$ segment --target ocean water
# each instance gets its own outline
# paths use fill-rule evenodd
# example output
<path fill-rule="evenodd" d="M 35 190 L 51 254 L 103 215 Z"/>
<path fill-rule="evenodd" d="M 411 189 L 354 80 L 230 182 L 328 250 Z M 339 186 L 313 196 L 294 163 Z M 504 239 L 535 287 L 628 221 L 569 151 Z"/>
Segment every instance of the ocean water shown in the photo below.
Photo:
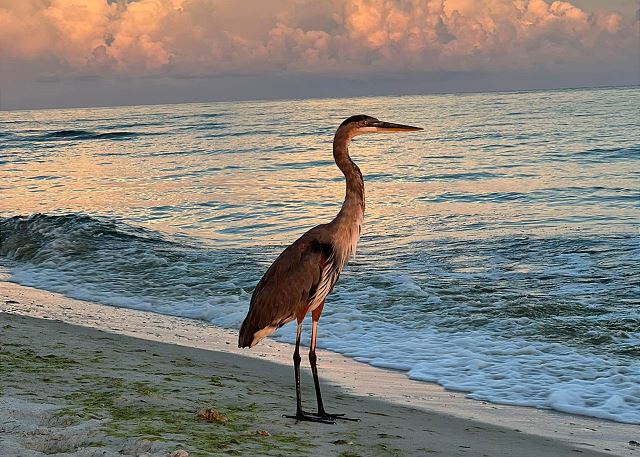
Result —
<path fill-rule="evenodd" d="M 426 128 L 420 133 L 362 136 L 352 141 L 351 154 L 365 175 L 368 208 L 359 249 L 329 299 L 319 325 L 319 345 L 376 366 L 403 370 L 413 379 L 436 382 L 478 400 L 553 409 L 631 423 L 640 422 L 640 87 L 529 92 L 196 104 L 85 109 L 0 112 L 0 267 L 12 281 L 101 303 L 204 320 L 223 327 L 237 328 L 246 312 L 253 287 L 281 250 L 309 228 L 332 219 L 339 209 L 344 195 L 344 179 L 333 163 L 330 146 L 335 129 L 346 116 L 360 113 Z M 275 335 L 280 340 L 293 342 L 295 325 L 290 323 Z"/>

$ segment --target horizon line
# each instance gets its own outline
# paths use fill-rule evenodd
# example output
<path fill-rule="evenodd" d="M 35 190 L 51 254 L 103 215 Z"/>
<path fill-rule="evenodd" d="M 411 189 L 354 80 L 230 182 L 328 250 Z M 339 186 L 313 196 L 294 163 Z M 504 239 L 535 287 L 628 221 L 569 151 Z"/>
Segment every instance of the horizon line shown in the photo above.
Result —
<path fill-rule="evenodd" d="M 299 97 L 254 98 L 248 99 L 224 100 L 211 100 L 157 103 L 142 103 L 136 104 L 114 105 L 77 106 L 63 107 L 23 108 L 2 109 L 1 96 L 1 87 L 0 90 L 0 113 L 7 113 L 25 111 L 77 110 L 84 109 L 102 109 L 121 108 L 143 106 L 165 106 L 199 104 L 225 104 L 259 102 L 270 102 L 316 100 L 357 99 L 395 97 L 428 96 L 463 95 L 486 94 L 504 94 L 538 92 L 547 92 L 573 90 L 613 89 L 636 88 L 640 88 L 640 83 L 636 84 L 606 85 L 594 85 L 541 88 L 516 89 L 504 90 L 483 90 L 439 91 L 416 93 L 369 95 L 339 96 L 331 97 L 316 97 L 312 96 L 303 98 Z"/>

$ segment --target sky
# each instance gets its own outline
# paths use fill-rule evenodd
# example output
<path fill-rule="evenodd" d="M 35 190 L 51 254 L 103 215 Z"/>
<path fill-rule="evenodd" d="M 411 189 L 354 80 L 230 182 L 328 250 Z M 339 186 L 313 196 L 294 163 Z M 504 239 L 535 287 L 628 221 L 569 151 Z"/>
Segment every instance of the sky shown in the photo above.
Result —
<path fill-rule="evenodd" d="M 0 0 L 0 109 L 21 109 L 170 103 L 227 100 L 329 97 L 507 90 L 640 84 L 640 42 L 639 5 L 636 0 L 574 0 L 570 2 L 535 0 L 75 0 Z"/>

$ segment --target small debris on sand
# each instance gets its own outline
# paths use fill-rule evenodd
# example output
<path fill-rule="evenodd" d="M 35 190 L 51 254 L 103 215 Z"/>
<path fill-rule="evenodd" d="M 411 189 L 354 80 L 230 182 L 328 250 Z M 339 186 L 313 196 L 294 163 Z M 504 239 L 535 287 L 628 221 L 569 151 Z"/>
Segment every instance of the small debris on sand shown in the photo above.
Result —
<path fill-rule="evenodd" d="M 200 410 L 197 414 L 198 417 L 208 422 L 219 423 L 225 423 L 229 421 L 228 417 L 224 414 L 212 408 Z"/>
<path fill-rule="evenodd" d="M 180 449 L 179 449 L 170 453 L 167 457 L 189 457 L 189 453 L 187 451 Z"/>
<path fill-rule="evenodd" d="M 353 443 L 352 441 L 348 441 L 343 439 L 338 439 L 340 440 L 333 441 L 332 444 L 337 445 L 353 445 Z"/>

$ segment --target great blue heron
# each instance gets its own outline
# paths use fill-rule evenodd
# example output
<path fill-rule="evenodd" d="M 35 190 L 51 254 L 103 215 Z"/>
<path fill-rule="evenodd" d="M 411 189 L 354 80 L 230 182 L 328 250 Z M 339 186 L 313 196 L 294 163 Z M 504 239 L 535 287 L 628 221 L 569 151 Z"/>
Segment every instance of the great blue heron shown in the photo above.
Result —
<path fill-rule="evenodd" d="M 239 335 L 239 347 L 251 347 L 286 323 L 297 319 L 296 345 L 293 357 L 295 374 L 296 400 L 296 416 L 286 416 L 301 421 L 333 423 L 332 418 L 349 419 L 340 414 L 325 413 L 320 390 L 315 355 L 317 326 L 326 298 L 332 290 L 349 258 L 354 252 L 360 236 L 365 206 L 364 181 L 360 170 L 349 156 L 348 146 L 353 137 L 367 133 L 405 132 L 421 130 L 421 128 L 385 122 L 366 115 L 348 117 L 337 129 L 333 143 L 333 154 L 336 164 L 346 178 L 346 193 L 344 202 L 338 214 L 330 223 L 318 225 L 307 232 L 282 252 L 266 272 L 254 290 L 247 315 L 242 324 Z M 314 414 L 302 411 L 300 384 L 300 360 L 299 348 L 303 321 L 308 312 L 312 312 L 312 329 L 309 359 L 315 386 L 318 411 Z"/>

